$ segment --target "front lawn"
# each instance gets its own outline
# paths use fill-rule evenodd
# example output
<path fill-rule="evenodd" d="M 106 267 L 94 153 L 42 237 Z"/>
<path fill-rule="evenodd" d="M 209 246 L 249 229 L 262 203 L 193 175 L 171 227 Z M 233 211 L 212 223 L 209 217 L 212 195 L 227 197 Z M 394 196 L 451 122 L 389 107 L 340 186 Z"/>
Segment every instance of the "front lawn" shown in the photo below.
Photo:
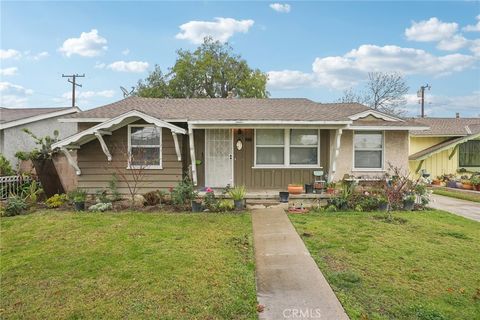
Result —
<path fill-rule="evenodd" d="M 1 218 L 1 263 L 0 318 L 17 318 L 120 319 L 142 318 L 183 319 L 249 319 L 256 318 L 256 299 L 250 214 L 206 214 L 118 213 L 69 213 L 44 211 L 40 213 L 10 218 Z"/>
<path fill-rule="evenodd" d="M 480 223 L 439 211 L 411 212 L 395 213 L 394 216 L 406 219 L 406 223 L 387 223 L 379 213 L 319 213 L 303 215 L 290 215 L 291 220 L 317 263 L 348 313 L 352 319 L 479 319 L 480 309 Z"/>
<path fill-rule="evenodd" d="M 441 195 L 459 199 L 471 201 L 476 202 L 480 202 L 480 191 L 478 194 L 474 193 L 458 191 L 454 189 L 445 189 L 447 188 L 442 189 L 437 187 L 433 189 L 433 194 Z"/>

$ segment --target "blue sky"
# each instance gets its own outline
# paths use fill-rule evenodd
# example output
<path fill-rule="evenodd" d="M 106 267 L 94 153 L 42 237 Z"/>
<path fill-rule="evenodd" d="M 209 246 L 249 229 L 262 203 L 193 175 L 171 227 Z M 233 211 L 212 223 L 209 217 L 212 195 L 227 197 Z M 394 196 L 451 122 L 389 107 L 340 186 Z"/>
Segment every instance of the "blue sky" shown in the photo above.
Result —
<path fill-rule="evenodd" d="M 480 116 L 480 2 L 277 2 L 9 2 L 1 1 L 1 62 L 0 103 L 6 107 L 36 107 L 69 106 L 71 86 L 60 75 L 70 73 L 85 73 L 86 77 L 79 80 L 84 86 L 78 90 L 78 106 L 85 110 L 123 98 L 119 86 L 132 87 L 158 63 L 164 71 L 174 63 L 176 49 L 194 49 L 204 34 L 209 34 L 220 40 L 226 40 L 254 67 L 270 73 L 268 88 L 272 97 L 305 97 L 321 102 L 330 102 L 340 98 L 344 89 L 362 87 L 369 71 L 396 71 L 404 73 L 410 88 L 407 108 L 411 115 L 419 114 L 416 93 L 419 86 L 428 83 L 433 87 L 427 96 L 427 114 L 431 116 L 452 116 L 458 111 L 464 116 Z"/>

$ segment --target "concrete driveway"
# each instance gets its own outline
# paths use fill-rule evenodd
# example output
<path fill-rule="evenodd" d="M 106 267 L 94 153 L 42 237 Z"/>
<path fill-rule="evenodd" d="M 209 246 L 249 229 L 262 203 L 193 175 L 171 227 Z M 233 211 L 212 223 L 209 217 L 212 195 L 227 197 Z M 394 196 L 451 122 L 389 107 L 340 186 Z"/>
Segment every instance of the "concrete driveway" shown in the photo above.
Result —
<path fill-rule="evenodd" d="M 276 320 L 283 319 L 327 319 L 344 320 L 349 319 L 339 301 L 291 223 L 285 212 L 285 206 L 276 206 L 271 208 L 253 210 L 252 215 L 256 268 L 257 294 L 259 304 L 264 306 L 264 311 L 259 313 L 259 318 Z"/>
<path fill-rule="evenodd" d="M 480 203 L 448 197 L 439 195 L 432 195 L 433 202 L 429 203 L 429 207 L 436 209 L 443 210 L 466 218 L 480 222 Z"/>

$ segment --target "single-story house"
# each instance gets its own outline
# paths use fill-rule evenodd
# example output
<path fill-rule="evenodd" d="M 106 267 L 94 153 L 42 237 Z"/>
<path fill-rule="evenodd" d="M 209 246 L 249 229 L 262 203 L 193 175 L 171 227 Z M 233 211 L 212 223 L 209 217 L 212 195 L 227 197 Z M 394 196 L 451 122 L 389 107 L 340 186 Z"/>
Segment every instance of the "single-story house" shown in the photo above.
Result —
<path fill-rule="evenodd" d="M 459 169 L 464 169 L 470 172 L 480 172 L 480 118 L 420 118 L 415 121 L 428 127 L 431 129 L 419 131 L 412 131 L 410 141 L 410 171 L 418 173 L 424 170 L 434 178 L 444 174 L 458 174 Z"/>
<path fill-rule="evenodd" d="M 92 191 L 106 186 L 114 173 L 135 180 L 131 175 L 141 167 L 146 173 L 145 180 L 138 192 L 173 187 L 189 171 L 195 186 L 220 188 L 229 185 L 244 185 L 249 189 L 285 189 L 289 183 L 310 183 L 313 179 L 313 171 L 322 169 L 327 173 L 330 181 L 342 179 L 345 174 L 352 174 L 358 177 L 382 177 L 390 164 L 408 169 L 409 131 L 428 129 L 425 125 L 391 116 L 371 109 L 361 104 L 319 103 L 306 99 L 235 99 L 165 99 L 130 97 L 123 100 L 63 118 L 59 121 L 77 123 L 79 132 L 52 145 L 61 149 L 70 160 L 78 175 L 78 187 Z M 127 184 L 120 181 L 119 191 L 127 194 Z M 73 152 L 77 154 L 77 161 L 70 157 Z"/>

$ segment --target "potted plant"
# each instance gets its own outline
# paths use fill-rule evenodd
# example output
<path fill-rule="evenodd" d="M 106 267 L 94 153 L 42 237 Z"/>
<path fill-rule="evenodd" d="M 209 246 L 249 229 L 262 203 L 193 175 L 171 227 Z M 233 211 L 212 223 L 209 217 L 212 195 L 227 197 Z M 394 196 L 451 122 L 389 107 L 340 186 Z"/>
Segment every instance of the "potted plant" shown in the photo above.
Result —
<path fill-rule="evenodd" d="M 471 180 L 465 179 L 461 180 L 461 181 L 463 188 L 464 189 L 469 190 L 473 190 L 473 183 L 472 185 Z"/>
<path fill-rule="evenodd" d="M 403 206 L 404 210 L 411 211 L 413 210 L 416 198 L 417 197 L 413 194 L 409 194 L 411 195 L 406 196 L 403 202 Z"/>
<path fill-rule="evenodd" d="M 387 211 L 388 207 L 388 201 L 386 197 L 382 195 L 381 194 L 378 198 L 378 210 L 381 211 Z"/>
<path fill-rule="evenodd" d="M 326 184 L 326 188 L 327 194 L 334 194 L 335 192 L 335 184 L 332 182 Z"/>
<path fill-rule="evenodd" d="M 291 194 L 299 194 L 303 193 L 303 185 L 299 184 L 288 184 L 288 192 Z"/>
<path fill-rule="evenodd" d="M 198 197 L 191 201 L 192 212 L 201 212 L 203 208 L 202 205 L 202 199 Z"/>
<path fill-rule="evenodd" d="M 480 175 L 478 174 L 474 175 L 473 174 L 471 178 L 470 181 L 472 184 L 475 190 L 480 191 Z"/>
<path fill-rule="evenodd" d="M 86 191 L 77 189 L 76 191 L 71 192 L 70 197 L 72 200 L 74 205 L 75 211 L 84 211 L 85 209 L 85 203 L 87 195 Z"/>
<path fill-rule="evenodd" d="M 457 188 L 457 182 L 454 180 L 447 180 L 447 182 L 446 186 L 450 188 Z"/>
<path fill-rule="evenodd" d="M 432 185 L 440 185 L 442 181 L 441 182 L 441 177 L 437 177 L 437 178 L 432 180 Z"/>
<path fill-rule="evenodd" d="M 245 201 L 244 201 L 246 194 L 246 190 L 245 186 L 237 186 L 235 187 L 230 189 L 228 193 L 229 193 L 230 197 L 234 200 L 234 205 L 236 210 L 243 210 Z"/>
<path fill-rule="evenodd" d="M 281 191 L 279 193 L 280 202 L 283 203 L 288 203 L 289 199 L 289 192 Z"/>
<path fill-rule="evenodd" d="M 314 193 L 313 192 L 314 187 L 313 184 L 306 184 L 304 185 L 305 191 L 305 193 L 310 194 Z"/>

